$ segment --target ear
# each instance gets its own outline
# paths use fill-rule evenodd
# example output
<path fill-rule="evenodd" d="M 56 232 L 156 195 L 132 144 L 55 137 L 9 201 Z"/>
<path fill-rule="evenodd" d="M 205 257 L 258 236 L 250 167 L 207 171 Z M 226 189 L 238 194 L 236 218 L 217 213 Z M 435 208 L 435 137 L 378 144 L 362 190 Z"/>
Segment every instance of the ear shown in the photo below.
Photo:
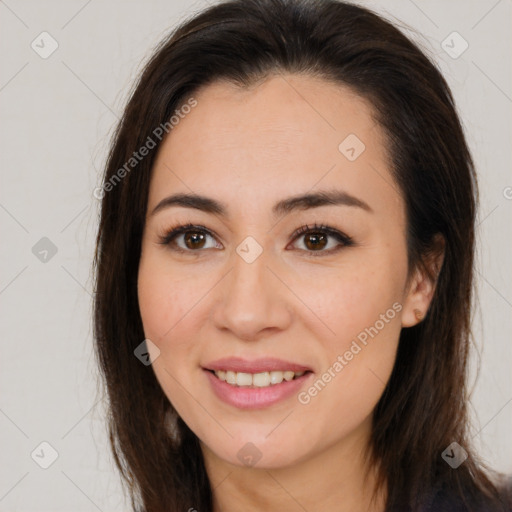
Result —
<path fill-rule="evenodd" d="M 437 281 L 444 260 L 445 250 L 445 242 L 444 238 L 441 234 L 437 234 L 434 238 L 431 249 L 428 253 L 424 255 L 423 260 L 416 267 L 412 276 L 409 280 L 403 305 L 402 320 L 402 327 L 411 327 L 420 323 L 427 314 L 434 294 Z"/>

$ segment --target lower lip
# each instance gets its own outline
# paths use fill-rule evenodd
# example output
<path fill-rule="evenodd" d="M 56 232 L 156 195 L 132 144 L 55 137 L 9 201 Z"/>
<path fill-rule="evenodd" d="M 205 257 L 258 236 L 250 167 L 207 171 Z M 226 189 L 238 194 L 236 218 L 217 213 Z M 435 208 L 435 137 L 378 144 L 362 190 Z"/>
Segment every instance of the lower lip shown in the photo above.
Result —
<path fill-rule="evenodd" d="M 281 383 L 259 388 L 245 387 L 240 387 L 229 384 L 219 379 L 215 374 L 208 370 L 204 370 L 217 397 L 229 404 L 240 409 L 259 409 L 267 407 L 286 399 L 293 395 L 298 393 L 300 389 L 308 378 L 313 374 L 308 372 L 301 376 L 290 381 L 284 381 Z"/>

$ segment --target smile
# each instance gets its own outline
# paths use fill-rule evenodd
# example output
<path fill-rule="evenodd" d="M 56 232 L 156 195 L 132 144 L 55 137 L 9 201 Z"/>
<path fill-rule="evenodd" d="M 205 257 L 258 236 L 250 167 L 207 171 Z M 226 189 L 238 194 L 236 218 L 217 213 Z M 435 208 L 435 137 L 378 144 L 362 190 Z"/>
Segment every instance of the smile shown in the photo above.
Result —
<path fill-rule="evenodd" d="M 275 371 L 255 373 L 249 373 L 219 370 L 218 370 L 213 372 L 220 380 L 234 386 L 245 387 L 268 387 L 274 385 L 280 384 L 284 381 L 290 381 L 303 375 L 304 375 L 305 371 L 294 372 L 290 370 L 282 371 Z"/>

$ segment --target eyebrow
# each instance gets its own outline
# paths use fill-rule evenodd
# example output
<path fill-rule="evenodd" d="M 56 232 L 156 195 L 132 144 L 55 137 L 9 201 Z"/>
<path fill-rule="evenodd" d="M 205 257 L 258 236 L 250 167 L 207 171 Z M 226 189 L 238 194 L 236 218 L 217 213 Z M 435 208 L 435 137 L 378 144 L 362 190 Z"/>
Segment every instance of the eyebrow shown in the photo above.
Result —
<path fill-rule="evenodd" d="M 310 193 L 294 196 L 280 201 L 275 204 L 272 209 L 273 216 L 283 215 L 295 210 L 306 210 L 323 206 L 332 205 L 348 206 L 360 208 L 368 212 L 373 213 L 372 208 L 364 201 L 355 197 L 344 191 L 340 190 L 326 190 L 314 193 Z M 152 211 L 150 216 L 154 216 L 157 213 L 172 206 L 178 206 L 196 209 L 223 217 L 228 217 L 228 207 L 214 199 L 208 197 L 195 194 L 189 194 L 179 193 L 167 197 L 161 200 Z"/>

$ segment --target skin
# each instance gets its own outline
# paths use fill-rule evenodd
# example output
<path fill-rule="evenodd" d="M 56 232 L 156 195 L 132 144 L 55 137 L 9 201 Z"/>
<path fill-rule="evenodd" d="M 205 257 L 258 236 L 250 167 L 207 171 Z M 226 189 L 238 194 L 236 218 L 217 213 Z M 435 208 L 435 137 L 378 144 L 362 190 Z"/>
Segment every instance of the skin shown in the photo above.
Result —
<path fill-rule="evenodd" d="M 372 413 L 392 372 L 401 329 L 416 324 L 415 308 L 426 314 L 433 292 L 433 285 L 419 269 L 408 275 L 405 231 L 406 223 L 404 202 L 389 170 L 384 134 L 372 117 L 371 105 L 348 89 L 307 75 L 274 76 L 249 90 L 219 81 L 196 92 L 197 106 L 174 127 L 159 149 L 151 180 L 138 279 L 139 303 L 145 334 L 161 351 L 151 366 L 166 396 L 199 439 L 214 494 L 215 511 L 384 510 L 384 492 L 371 504 L 375 468 L 369 468 L 369 480 L 364 482 L 363 449 L 368 445 Z M 296 395 L 262 410 L 240 410 L 216 398 L 201 367 L 220 357 L 237 356 L 249 359 L 270 356 L 310 366 L 313 371 L 303 389 L 307 390 L 351 345 L 357 335 L 377 322 L 396 303 L 401 309 L 307 405 L 299 402 Z M 348 205 L 327 205 L 273 217 L 272 206 L 284 198 L 318 190 L 341 189 L 367 203 L 372 211 Z M 178 192 L 202 194 L 227 204 L 228 217 L 175 205 L 150 215 L 161 199 Z M 191 222 L 209 229 L 203 246 L 185 245 L 185 237 L 180 234 L 174 242 L 188 252 L 181 253 L 157 242 L 170 227 Z M 318 222 L 353 237 L 353 246 L 343 246 L 330 236 L 326 248 L 317 249 L 308 242 L 315 230 L 296 239 L 291 236 L 297 228 Z M 250 265 L 235 250 L 248 235 L 255 239 L 264 252 Z M 351 133 L 365 143 L 365 150 L 352 162 L 337 147 Z M 236 455 L 249 441 L 257 447 L 262 456 L 255 466 L 244 465 Z"/>

